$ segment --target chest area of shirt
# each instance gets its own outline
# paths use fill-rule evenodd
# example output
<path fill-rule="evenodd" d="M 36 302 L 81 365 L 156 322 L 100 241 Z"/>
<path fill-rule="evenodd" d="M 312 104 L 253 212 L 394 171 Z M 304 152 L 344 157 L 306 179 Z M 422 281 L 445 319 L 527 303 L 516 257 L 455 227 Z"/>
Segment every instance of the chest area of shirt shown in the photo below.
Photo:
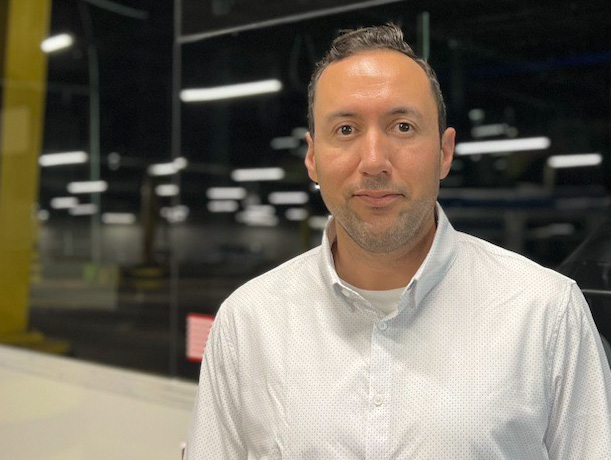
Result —
<path fill-rule="evenodd" d="M 530 355 L 540 357 L 539 343 L 525 344 L 518 334 L 494 341 L 481 331 L 481 324 L 455 330 L 449 325 L 438 324 L 437 329 L 373 321 L 368 325 L 302 329 L 271 359 L 263 358 L 256 379 L 248 382 L 245 392 L 246 421 L 267 419 L 262 432 L 257 434 L 259 444 L 266 437 L 273 446 L 320 446 L 320 440 L 326 440 L 317 455 L 332 458 L 367 458 L 367 449 L 385 449 L 386 454 L 408 437 L 413 446 L 426 449 L 445 439 L 489 440 L 495 431 L 502 432 L 507 426 L 530 430 L 534 439 L 543 433 L 546 419 L 545 382 L 545 364 L 528 359 Z"/>

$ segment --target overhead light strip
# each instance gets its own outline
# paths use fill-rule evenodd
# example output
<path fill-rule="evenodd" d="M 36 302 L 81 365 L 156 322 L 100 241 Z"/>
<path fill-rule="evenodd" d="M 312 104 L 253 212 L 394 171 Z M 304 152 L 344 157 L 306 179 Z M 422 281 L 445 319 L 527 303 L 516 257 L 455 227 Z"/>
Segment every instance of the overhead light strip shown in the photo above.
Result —
<path fill-rule="evenodd" d="M 101 219 L 104 224 L 115 225 L 128 225 L 136 223 L 136 215 L 132 213 L 107 212 L 102 214 Z"/>
<path fill-rule="evenodd" d="M 237 169 L 231 172 L 231 178 L 236 182 L 270 181 L 282 180 L 285 176 L 285 172 L 282 168 L 276 167 L 269 168 L 263 168 Z"/>
<path fill-rule="evenodd" d="M 80 216 L 93 215 L 98 212 L 98 206 L 93 203 L 85 203 L 83 204 L 79 204 L 73 207 L 68 210 L 69 214 L 76 216 Z"/>
<path fill-rule="evenodd" d="M 78 164 L 86 163 L 88 160 L 88 154 L 83 151 L 75 151 L 71 152 L 67 152 L 50 154 L 44 154 L 39 157 L 39 165 L 43 167 L 47 167 L 63 165 Z"/>
<path fill-rule="evenodd" d="M 183 102 L 202 102 L 228 99 L 258 95 L 279 92 L 282 88 L 282 83 L 276 79 L 270 79 L 261 81 L 206 88 L 184 89 L 180 92 L 180 97 Z"/>
<path fill-rule="evenodd" d="M 600 153 L 589 153 L 587 154 L 580 154 L 560 155 L 550 156 L 547 160 L 547 165 L 554 169 L 596 166 L 602 164 L 603 158 Z"/>
<path fill-rule="evenodd" d="M 212 187 L 206 190 L 207 199 L 214 200 L 240 200 L 246 198 L 247 192 L 245 188 L 241 187 Z"/>
<path fill-rule="evenodd" d="M 70 34 L 64 33 L 56 35 L 47 38 L 42 41 L 40 46 L 42 51 L 46 53 L 50 53 L 58 51 L 69 47 L 73 45 L 74 41 L 73 37 Z"/>
<path fill-rule="evenodd" d="M 460 156 L 483 154 L 506 153 L 521 151 L 543 150 L 549 148 L 551 144 L 550 138 L 541 136 L 543 137 L 537 137 L 513 139 L 488 141 L 470 142 L 458 143 L 455 148 L 455 155 Z"/>
<path fill-rule="evenodd" d="M 99 193 L 107 191 L 108 186 L 107 182 L 101 180 L 99 181 L 70 182 L 67 186 L 69 193 L 77 194 L 92 193 Z"/>

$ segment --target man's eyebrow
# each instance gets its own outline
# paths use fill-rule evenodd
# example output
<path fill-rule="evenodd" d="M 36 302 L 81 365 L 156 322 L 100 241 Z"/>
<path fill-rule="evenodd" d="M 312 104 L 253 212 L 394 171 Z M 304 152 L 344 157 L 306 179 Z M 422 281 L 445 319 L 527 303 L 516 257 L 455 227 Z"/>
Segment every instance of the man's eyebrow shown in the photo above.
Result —
<path fill-rule="evenodd" d="M 325 120 L 328 122 L 332 121 L 336 119 L 346 118 L 350 118 L 355 116 L 357 115 L 353 112 L 344 110 L 340 110 L 331 113 L 325 116 Z"/>
<path fill-rule="evenodd" d="M 424 116 L 421 111 L 414 107 L 408 106 L 398 106 L 386 111 L 390 115 L 408 115 L 420 120 L 424 118 Z M 347 110 L 337 110 L 339 111 L 332 112 L 325 116 L 325 121 L 330 122 L 337 119 L 348 118 L 352 118 L 358 116 L 356 112 L 351 111 Z"/>
<path fill-rule="evenodd" d="M 413 107 L 409 106 L 400 106 L 392 109 L 388 112 L 391 115 L 409 115 L 419 119 L 425 118 L 421 111 Z"/>

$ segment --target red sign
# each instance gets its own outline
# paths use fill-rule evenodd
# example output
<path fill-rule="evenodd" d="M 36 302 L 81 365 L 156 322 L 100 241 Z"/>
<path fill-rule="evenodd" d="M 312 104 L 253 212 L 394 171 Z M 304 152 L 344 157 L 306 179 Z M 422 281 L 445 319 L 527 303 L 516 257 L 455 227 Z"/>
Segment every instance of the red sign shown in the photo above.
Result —
<path fill-rule="evenodd" d="M 214 318 L 213 316 L 205 314 L 193 313 L 187 314 L 186 335 L 186 358 L 191 361 L 201 361 L 203 353 Z"/>

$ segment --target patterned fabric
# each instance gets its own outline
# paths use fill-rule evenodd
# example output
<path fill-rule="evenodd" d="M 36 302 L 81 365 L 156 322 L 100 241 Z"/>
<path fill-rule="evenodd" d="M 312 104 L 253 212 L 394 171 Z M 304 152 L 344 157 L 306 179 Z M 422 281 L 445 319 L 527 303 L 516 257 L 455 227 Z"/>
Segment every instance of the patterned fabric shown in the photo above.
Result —
<path fill-rule="evenodd" d="M 454 230 L 438 205 L 439 222 L 431 251 L 399 300 L 397 311 L 386 316 L 338 279 L 330 250 L 335 237 L 335 222 L 330 219 L 321 246 L 299 256 L 238 288 L 222 305 L 214 323 L 204 355 L 197 398 L 187 448 L 187 459 L 394 459 L 524 459 L 611 459 L 611 376 L 597 330 L 582 294 L 572 280 L 494 245 Z"/>

